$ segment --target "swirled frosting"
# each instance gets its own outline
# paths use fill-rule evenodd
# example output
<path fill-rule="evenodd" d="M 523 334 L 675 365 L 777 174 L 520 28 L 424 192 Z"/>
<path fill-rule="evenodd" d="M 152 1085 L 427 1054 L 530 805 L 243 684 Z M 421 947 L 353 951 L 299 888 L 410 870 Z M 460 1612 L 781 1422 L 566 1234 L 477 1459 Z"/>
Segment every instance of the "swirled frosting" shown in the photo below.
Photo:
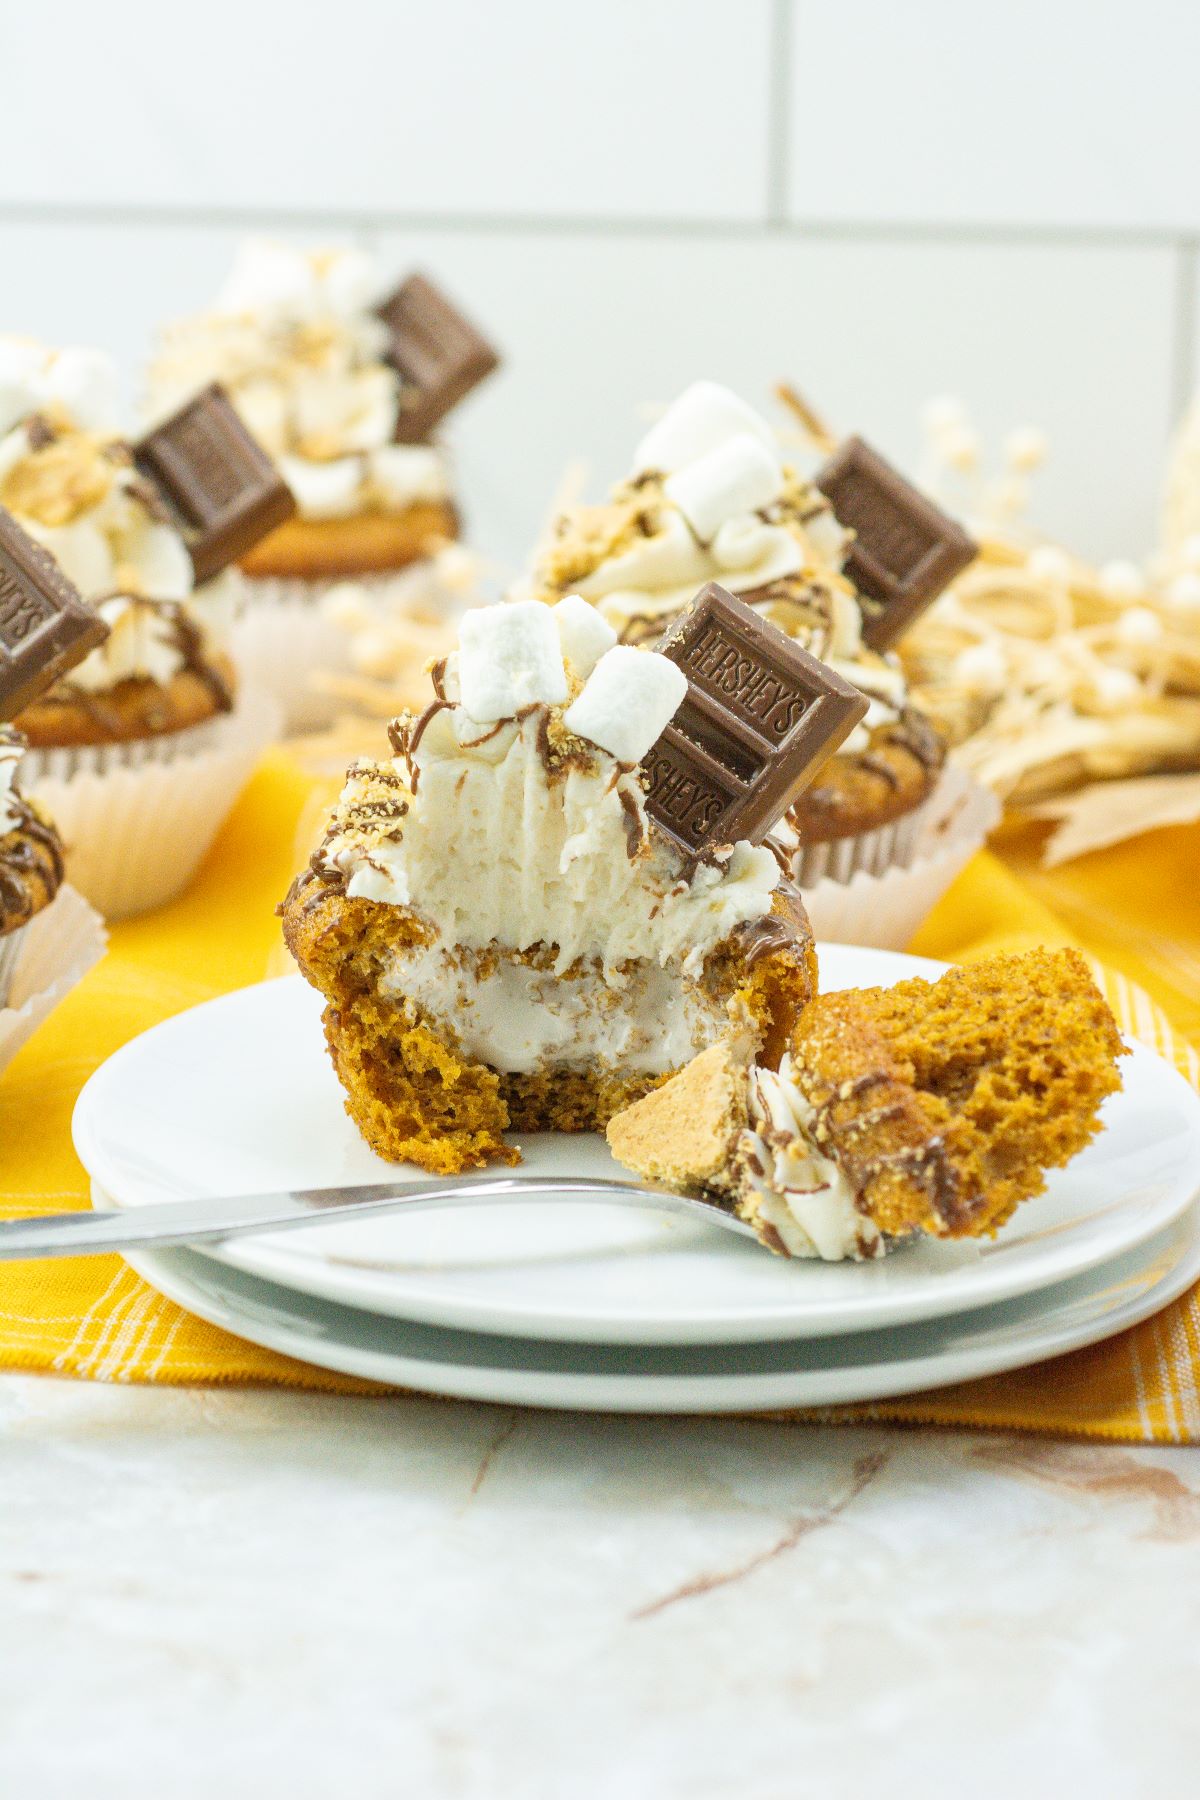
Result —
<path fill-rule="evenodd" d="M 247 426 L 275 461 L 296 498 L 301 517 L 314 520 L 352 516 L 367 511 L 401 511 L 416 503 L 446 500 L 451 489 L 443 453 L 433 446 L 395 444 L 401 380 L 385 359 L 388 332 L 374 310 L 386 292 L 372 259 L 356 248 L 305 252 L 264 239 L 246 241 L 209 312 L 166 326 L 149 372 L 150 413 L 157 420 L 213 379 L 222 382 Z"/>

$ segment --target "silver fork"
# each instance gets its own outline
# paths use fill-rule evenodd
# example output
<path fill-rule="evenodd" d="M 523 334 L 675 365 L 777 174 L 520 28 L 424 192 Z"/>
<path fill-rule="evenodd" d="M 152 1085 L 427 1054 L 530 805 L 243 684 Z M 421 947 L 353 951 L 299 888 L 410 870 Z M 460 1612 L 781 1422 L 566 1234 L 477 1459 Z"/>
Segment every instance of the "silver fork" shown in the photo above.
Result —
<path fill-rule="evenodd" d="M 753 1228 L 713 1202 L 599 1178 L 546 1176 L 494 1176 L 404 1185 L 390 1183 L 288 1190 L 283 1192 L 163 1202 L 128 1210 L 58 1213 L 0 1221 L 0 1261 L 109 1253 L 133 1249 L 203 1243 L 266 1231 L 286 1230 L 318 1222 L 451 1206 L 479 1206 L 516 1201 L 555 1204 L 592 1200 L 697 1219 L 753 1239 Z"/>

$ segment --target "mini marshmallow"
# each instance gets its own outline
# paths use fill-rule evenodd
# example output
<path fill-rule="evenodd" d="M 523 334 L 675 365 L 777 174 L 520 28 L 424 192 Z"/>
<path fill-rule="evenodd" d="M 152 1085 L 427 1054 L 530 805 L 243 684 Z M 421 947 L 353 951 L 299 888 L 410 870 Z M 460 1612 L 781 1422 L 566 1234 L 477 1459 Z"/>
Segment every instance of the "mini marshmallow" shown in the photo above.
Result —
<path fill-rule="evenodd" d="M 601 657 L 582 691 L 563 716 L 567 730 L 593 743 L 626 765 L 636 765 L 653 745 L 686 696 L 688 689 L 687 679 L 680 668 L 666 656 L 618 644 Z"/>
<path fill-rule="evenodd" d="M 1098 670 L 1091 685 L 1093 702 L 1100 709 L 1106 711 L 1118 710 L 1138 699 L 1141 694 L 1141 684 L 1132 672 L 1116 667 L 1104 667 Z"/>
<path fill-rule="evenodd" d="M 101 351 L 80 347 L 68 347 L 57 353 L 51 361 L 43 379 L 43 390 L 46 401 L 60 405 L 71 420 L 85 431 L 107 433 L 117 430 L 119 411 L 119 385 L 116 367 L 111 357 Z"/>
<path fill-rule="evenodd" d="M 240 383 L 235 396 L 236 409 L 247 428 L 269 455 L 276 459 L 285 451 L 289 433 L 287 402 L 284 390 L 273 381 L 266 379 L 254 379 Z"/>
<path fill-rule="evenodd" d="M 1007 679 L 1007 661 L 1001 648 L 994 643 L 981 642 L 966 647 L 955 657 L 952 669 L 953 677 L 972 690 L 987 692 L 1003 692 Z"/>
<path fill-rule="evenodd" d="M 279 471 L 293 494 L 302 516 L 315 519 L 345 516 L 354 510 L 362 478 L 362 465 L 358 457 L 345 457 L 323 462 L 284 454 L 278 460 Z"/>
<path fill-rule="evenodd" d="M 564 657 L 578 676 L 585 681 L 602 656 L 617 643 L 617 633 L 596 609 L 578 594 L 569 594 L 551 609 L 557 625 Z"/>
<path fill-rule="evenodd" d="M 1132 600 L 1140 598 L 1145 592 L 1145 579 L 1138 565 L 1132 561 L 1117 559 L 1104 564 L 1099 571 L 1098 579 L 1101 590 L 1110 598 L 1120 600 Z"/>
<path fill-rule="evenodd" d="M 764 446 L 774 449 L 775 439 L 767 423 L 728 388 L 710 381 L 698 381 L 689 386 L 643 438 L 634 453 L 632 473 L 639 474 L 650 469 L 669 474 L 704 456 L 732 438 L 747 434 L 758 438 Z"/>
<path fill-rule="evenodd" d="M 783 489 L 783 477 L 778 458 L 760 440 L 747 432 L 731 438 L 673 475 L 664 483 L 664 492 L 682 512 L 701 543 L 708 543 L 727 521 L 754 512 L 775 500 Z"/>
<path fill-rule="evenodd" d="M 1029 573 L 1035 577 L 1065 584 L 1070 582 L 1074 573 L 1074 565 L 1069 555 L 1059 547 L 1052 544 L 1037 545 L 1029 554 L 1027 565 Z"/>
<path fill-rule="evenodd" d="M 312 265 L 304 253 L 292 247 L 268 239 L 248 238 L 239 246 L 233 265 L 216 299 L 214 311 L 221 314 L 253 313 L 261 309 L 299 309 L 311 306 L 316 290 L 316 276 Z"/>
<path fill-rule="evenodd" d="M 1017 427 L 1009 433 L 1004 441 L 1004 458 L 1011 469 L 1022 473 L 1031 472 L 1045 460 L 1048 446 L 1044 433 L 1036 427 Z"/>
<path fill-rule="evenodd" d="M 922 424 L 928 433 L 938 436 L 958 429 L 966 423 L 966 412 L 963 402 L 957 396 L 944 395 L 931 398 L 922 409 Z"/>
<path fill-rule="evenodd" d="M 30 519 L 22 520 L 25 530 L 53 556 L 66 576 L 86 600 L 112 592 L 116 578 L 116 570 L 107 536 L 93 520 L 82 517 L 63 526 L 49 527 Z"/>
<path fill-rule="evenodd" d="M 421 501 L 437 501 L 446 497 L 448 490 L 446 469 L 440 454 L 429 446 L 389 444 L 370 450 L 368 457 L 368 467 L 373 484 L 388 503 L 399 508 Z"/>
<path fill-rule="evenodd" d="M 386 297 L 374 260 L 365 252 L 352 246 L 332 254 L 320 278 L 321 293 L 329 309 L 340 316 L 349 317 L 369 311 Z"/>
<path fill-rule="evenodd" d="M 1200 611 L 1200 575 L 1193 572 L 1186 572 L 1172 580 L 1166 590 L 1165 597 L 1169 605 L 1175 609 L 1184 612 Z"/>
<path fill-rule="evenodd" d="M 488 724 L 513 716 L 524 707 L 537 703 L 560 704 L 567 698 L 567 683 L 558 628 L 552 609 L 537 601 L 503 603 L 466 611 L 460 622 L 459 675 L 463 708 L 472 719 Z"/>
<path fill-rule="evenodd" d="M 1160 642 L 1164 634 L 1164 626 L 1158 615 L 1150 607 L 1134 605 L 1125 610 L 1117 622 L 1116 634 L 1120 641 L 1131 646 L 1148 646 Z"/>
<path fill-rule="evenodd" d="M 12 337 L 0 337 L 0 435 L 7 433 L 36 410 L 47 353 L 40 347 Z"/>
<path fill-rule="evenodd" d="M 140 517 L 120 536 L 117 548 L 118 565 L 132 573 L 138 594 L 159 601 L 183 601 L 193 592 L 194 574 L 191 557 L 179 532 L 166 523 Z"/>

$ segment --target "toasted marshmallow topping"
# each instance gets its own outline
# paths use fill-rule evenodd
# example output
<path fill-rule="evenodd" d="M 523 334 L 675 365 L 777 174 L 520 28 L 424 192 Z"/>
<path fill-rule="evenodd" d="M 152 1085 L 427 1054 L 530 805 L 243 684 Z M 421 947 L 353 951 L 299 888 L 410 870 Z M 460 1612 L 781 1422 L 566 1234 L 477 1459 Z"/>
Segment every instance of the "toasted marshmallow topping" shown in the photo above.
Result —
<path fill-rule="evenodd" d="M 571 709 L 590 706 L 603 735 L 616 718 L 601 657 L 585 682 L 558 650 L 558 669 L 516 605 L 464 615 L 462 651 L 443 670 L 440 700 L 417 721 L 401 722 L 395 734 L 402 753 L 390 762 L 355 766 L 334 815 L 322 860 L 342 872 L 349 895 L 411 907 L 434 928 L 442 945 L 481 951 L 491 944 L 518 951 L 553 945 L 555 974 L 563 975 L 580 957 L 597 963 L 613 987 L 625 985 L 623 965 L 641 960 L 698 974 L 706 955 L 738 925 L 770 913 L 779 870 L 771 851 L 743 842 L 687 873 L 677 850 L 651 828 L 637 771 L 568 725 L 563 706 L 541 697 L 518 698 L 528 685 L 563 684 L 577 693 Z M 509 716 L 480 721 L 467 708 L 468 684 L 455 667 L 484 637 L 510 685 L 514 706 Z M 624 654 L 649 659 L 654 653 L 628 650 Z M 484 628 L 480 613 L 497 615 Z"/>
<path fill-rule="evenodd" d="M 213 379 L 223 383 L 248 428 L 277 462 L 304 519 L 329 519 L 447 499 L 451 488 L 444 459 L 435 447 L 393 443 L 402 388 L 399 376 L 386 360 L 387 330 L 375 311 L 386 290 L 372 259 L 354 248 L 309 252 L 255 238 L 242 246 L 230 275 L 209 313 L 168 326 L 149 374 L 151 415 L 158 420 Z"/>
<path fill-rule="evenodd" d="M 0 503 L 53 555 L 69 579 L 113 627 L 112 636 L 70 673 L 67 684 L 96 693 L 134 676 L 166 683 L 199 654 L 217 654 L 226 648 L 239 579 L 229 570 L 195 591 L 191 558 L 181 533 L 160 514 L 160 504 L 135 467 L 127 447 L 114 433 L 116 374 L 110 360 L 99 353 L 78 349 L 56 351 L 22 340 L 0 337 L 0 426 Z M 180 609 L 191 630 L 179 631 Z"/>
<path fill-rule="evenodd" d="M 865 751 L 875 727 L 898 720 L 908 699 L 899 661 L 863 646 L 858 598 L 841 571 L 847 537 L 821 494 L 803 484 L 783 460 L 778 442 L 768 423 L 728 389 L 704 380 L 686 389 L 636 448 L 630 484 L 618 486 L 609 509 L 588 509 L 559 521 L 556 538 L 543 548 L 533 585 L 539 590 L 559 584 L 560 573 L 623 637 L 657 636 L 705 583 L 713 580 L 759 605 L 786 631 L 868 694 L 873 708 L 842 748 L 842 755 Z M 792 577 L 819 597 L 819 604 L 806 614 L 779 609 L 777 596 L 754 595 Z M 593 540 L 588 538 L 596 515 L 602 515 Z"/>

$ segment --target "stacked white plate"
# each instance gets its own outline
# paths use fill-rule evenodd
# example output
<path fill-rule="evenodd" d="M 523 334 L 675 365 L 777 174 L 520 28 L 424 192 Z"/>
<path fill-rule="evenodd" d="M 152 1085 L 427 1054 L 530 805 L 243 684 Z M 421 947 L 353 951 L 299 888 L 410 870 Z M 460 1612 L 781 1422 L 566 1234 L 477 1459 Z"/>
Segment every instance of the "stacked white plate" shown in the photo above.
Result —
<path fill-rule="evenodd" d="M 575 1201 L 459 1209 L 339 1223 L 130 1258 L 148 1281 L 190 1310 L 249 1340 L 330 1368 L 436 1393 L 511 1403 L 605 1410 L 688 1412 L 761 1409 L 879 1399 L 1023 1366 L 1108 1337 L 1159 1310 L 1200 1278 L 1200 1099 L 1172 1068 L 1135 1043 L 1098 1139 L 990 1242 L 954 1245 L 929 1242 L 873 1264 L 791 1263 L 705 1223 Z M 88 1082 L 75 1111 L 75 1140 L 100 1206 L 131 1207 L 173 1199 L 423 1177 L 382 1162 L 357 1137 L 323 1047 L 319 997 L 294 977 L 234 993 L 163 1023 L 122 1049 Z M 822 986 L 878 985 L 940 972 L 940 965 L 889 952 L 831 945 L 821 949 Z M 545 1136 L 521 1140 L 529 1171 L 619 1175 L 600 1139 Z"/>

